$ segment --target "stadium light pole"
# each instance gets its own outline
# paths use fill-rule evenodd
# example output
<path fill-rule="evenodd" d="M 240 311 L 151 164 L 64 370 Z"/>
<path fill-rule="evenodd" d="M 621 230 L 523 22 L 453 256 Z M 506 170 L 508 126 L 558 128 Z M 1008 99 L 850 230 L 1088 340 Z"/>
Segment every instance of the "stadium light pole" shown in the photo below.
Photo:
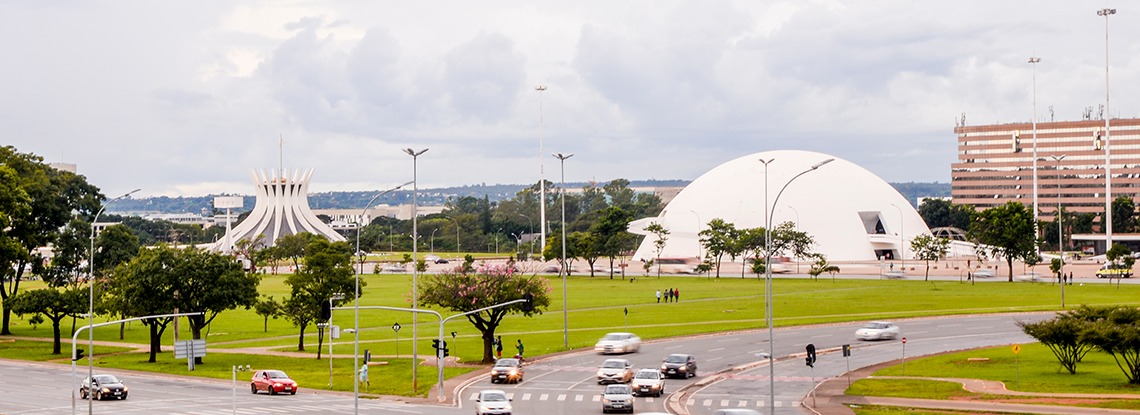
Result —
<path fill-rule="evenodd" d="M 1112 198 L 1111 185 L 1110 130 L 1110 119 L 1111 117 L 1109 91 L 1109 16 L 1116 14 L 1116 9 L 1106 8 L 1097 11 L 1097 15 L 1105 17 L 1105 111 L 1104 115 L 1105 127 L 1104 137 L 1105 163 L 1105 207 L 1106 253 L 1112 246 L 1112 215 L 1111 204 Z"/>
<path fill-rule="evenodd" d="M 1036 65 L 1040 62 L 1040 58 L 1036 57 L 1030 57 L 1027 62 L 1031 64 L 1033 68 L 1032 87 L 1032 92 L 1033 118 L 1032 122 L 1033 136 L 1033 211 L 1035 238 L 1040 238 L 1039 221 L 1038 167 L 1037 125 L 1036 98 Z M 1040 258 L 1040 244 L 1035 243 L 1036 253 Z"/>
<path fill-rule="evenodd" d="M 136 189 L 112 199 L 103 204 L 97 212 L 93 219 L 91 226 L 89 260 L 89 273 L 88 277 L 89 289 L 89 308 L 88 312 L 89 326 L 94 326 L 93 317 L 94 284 L 95 278 L 93 269 L 94 261 L 94 245 L 98 218 L 109 205 L 119 200 L 127 198 L 142 189 Z M 89 332 L 88 357 L 88 380 L 93 376 L 93 330 Z M 91 394 L 89 392 L 88 407 L 88 413 L 91 414 L 93 410 Z"/>
<path fill-rule="evenodd" d="M 560 160 L 561 186 L 560 192 L 561 206 L 561 246 L 562 264 L 559 270 L 562 278 L 563 298 L 564 334 L 564 348 L 568 349 L 568 312 L 567 289 L 567 280 L 569 269 L 567 262 L 566 243 L 565 193 L 565 185 L 564 162 L 573 156 L 573 154 L 557 153 L 553 155 Z"/>
<path fill-rule="evenodd" d="M 775 414 L 775 396 L 774 357 L 775 353 L 774 345 L 772 282 L 771 263 L 772 254 L 771 249 L 771 239 L 772 217 L 771 212 L 775 207 L 782 192 L 795 180 L 805 174 L 816 170 L 820 167 L 835 160 L 827 159 L 813 165 L 808 169 L 797 174 L 787 181 L 776 195 L 770 208 L 768 204 L 768 166 L 774 159 L 759 159 L 764 166 L 764 186 L 765 232 L 765 242 L 766 260 L 765 264 L 766 284 L 765 298 L 766 302 L 766 322 L 768 327 L 769 341 L 769 348 L 768 359 L 770 391 L 769 403 L 770 407 L 770 414 Z"/>
<path fill-rule="evenodd" d="M 417 169 L 418 157 L 427 151 L 427 148 L 418 151 L 411 148 L 407 148 L 403 151 L 413 157 L 413 202 L 412 213 L 413 225 L 412 234 L 413 255 L 412 259 L 413 271 L 412 304 L 413 308 L 418 307 L 417 291 L 418 275 L 418 250 L 417 209 L 418 200 L 417 199 L 418 188 Z M 417 375 L 418 355 L 417 341 L 418 341 L 417 323 L 418 317 L 412 321 L 412 353 L 413 357 L 412 366 L 412 377 L 413 391 L 418 389 Z"/>
<path fill-rule="evenodd" d="M 354 299 L 354 358 L 353 371 L 358 370 L 360 365 L 359 360 L 359 315 L 360 279 L 362 272 L 363 258 L 358 265 L 355 278 Z M 391 192 L 413 183 L 410 181 L 408 182 L 384 191 L 373 196 L 366 204 L 362 210 L 357 223 L 356 242 L 356 251 L 358 258 L 362 258 L 360 247 L 360 241 L 361 229 L 365 225 L 361 223 L 369 207 L 380 197 Z M 359 381 L 354 373 L 354 414 L 359 414 Z"/>
<path fill-rule="evenodd" d="M 544 139 L 544 128 L 543 105 L 542 100 L 543 92 L 547 90 L 546 85 L 537 85 L 534 90 L 538 91 L 540 108 L 540 147 L 539 151 L 540 177 L 539 185 L 540 189 L 540 225 L 541 251 L 545 251 L 546 239 L 546 210 L 545 206 L 546 198 L 544 172 L 544 149 L 543 145 Z"/>

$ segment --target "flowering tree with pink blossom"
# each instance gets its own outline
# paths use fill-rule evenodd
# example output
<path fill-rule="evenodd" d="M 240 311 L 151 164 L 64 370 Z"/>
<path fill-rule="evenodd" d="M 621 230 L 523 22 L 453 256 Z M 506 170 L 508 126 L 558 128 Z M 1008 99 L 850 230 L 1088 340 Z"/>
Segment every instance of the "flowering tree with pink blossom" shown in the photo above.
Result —
<path fill-rule="evenodd" d="M 539 314 L 550 305 L 550 289 L 547 279 L 533 275 L 527 275 L 519 272 L 512 266 L 484 266 L 465 273 L 461 266 L 452 271 L 431 275 L 419 281 L 419 306 L 436 306 L 457 312 L 466 312 L 523 298 L 528 293 L 533 296 L 533 311 L 524 311 L 523 304 L 518 303 L 466 315 L 468 321 L 482 334 L 483 346 L 483 363 L 490 363 L 494 361 L 493 344 L 495 333 L 503 318 L 509 314 L 521 314 L 528 316 Z"/>

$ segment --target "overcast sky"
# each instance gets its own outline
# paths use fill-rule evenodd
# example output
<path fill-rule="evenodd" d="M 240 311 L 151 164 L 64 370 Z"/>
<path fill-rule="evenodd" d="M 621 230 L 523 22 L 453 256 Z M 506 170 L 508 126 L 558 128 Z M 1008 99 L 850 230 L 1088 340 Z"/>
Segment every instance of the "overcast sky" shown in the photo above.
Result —
<path fill-rule="evenodd" d="M 1032 116 L 1032 56 L 1041 57 L 1036 76 L 1039 119 L 1079 120 L 1084 107 L 1102 105 L 1105 93 L 1105 19 L 1095 12 L 1101 8 L 1122 6 L 1109 22 L 1112 116 L 1135 117 L 1140 109 L 1140 7 L 1117 1 L 721 1 L 121 1 L 0 1 L 0 143 L 43 156 L 46 161 L 76 163 L 80 173 L 110 196 L 141 187 L 139 196 L 253 192 L 249 171 L 256 168 L 315 168 L 311 191 L 385 189 L 412 179 L 412 160 L 401 148 L 431 149 L 418 159 L 419 187 L 537 182 L 541 140 L 546 179 L 558 182 L 560 164 L 549 153 L 575 153 L 565 164 L 566 181 L 626 179 L 693 179 L 723 162 L 762 150 L 797 149 L 824 152 L 857 163 L 890 182 L 948 181 L 956 149 L 954 123 L 965 112 L 968 125 L 1028 121 Z"/>

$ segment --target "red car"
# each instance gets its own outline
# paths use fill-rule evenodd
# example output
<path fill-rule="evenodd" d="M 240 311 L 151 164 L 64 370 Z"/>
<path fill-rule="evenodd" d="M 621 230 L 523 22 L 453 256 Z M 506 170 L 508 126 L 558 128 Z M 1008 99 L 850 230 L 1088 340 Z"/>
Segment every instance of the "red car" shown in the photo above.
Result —
<path fill-rule="evenodd" d="M 288 393 L 294 396 L 298 389 L 298 384 L 287 376 L 285 372 L 278 370 L 257 370 L 251 380 L 251 393 L 256 394 L 260 391 L 265 391 L 272 395 L 280 393 Z"/>

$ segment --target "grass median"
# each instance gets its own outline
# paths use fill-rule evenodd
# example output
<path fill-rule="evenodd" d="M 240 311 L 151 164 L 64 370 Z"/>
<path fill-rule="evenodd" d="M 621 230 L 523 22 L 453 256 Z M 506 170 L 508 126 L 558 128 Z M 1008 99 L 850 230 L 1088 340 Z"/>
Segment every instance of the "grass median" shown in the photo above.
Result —
<path fill-rule="evenodd" d="M 764 328 L 764 280 L 751 275 L 727 275 L 717 278 L 684 276 L 613 278 L 606 275 L 569 277 L 567 283 L 569 349 L 590 347 L 606 332 L 631 331 L 647 339 Z M 782 326 L 940 315 L 1059 310 L 1059 286 L 1043 283 L 1015 283 L 995 282 L 964 284 L 956 281 L 858 280 L 841 278 L 821 279 L 777 278 L 774 282 L 774 323 Z M 264 320 L 251 310 L 238 309 L 222 312 L 204 333 L 210 350 L 229 349 L 240 354 L 270 358 L 274 353 L 298 350 L 298 329 L 284 319 L 271 319 L 263 328 Z M 413 324 L 411 313 L 363 309 L 360 313 L 360 352 L 368 349 L 375 358 L 393 363 L 379 372 L 394 372 L 395 390 L 410 394 L 410 364 L 395 363 L 410 356 Z M 496 333 L 504 338 L 505 354 L 513 354 L 515 339 L 524 340 L 528 356 L 564 351 L 561 278 L 551 277 L 550 307 L 535 317 L 506 316 Z M 365 274 L 361 306 L 409 307 L 411 275 L 398 274 Z M 1136 304 L 1140 287 L 1089 284 L 1065 287 L 1068 304 Z M 449 322 L 443 329 L 451 354 L 463 362 L 478 362 L 483 357 L 483 341 L 478 331 L 462 317 Z M 281 364 L 296 362 L 299 372 L 312 365 L 314 373 L 325 372 L 323 385 L 327 385 L 328 360 L 315 360 L 317 330 L 310 325 L 305 336 L 305 351 L 311 358 L 282 357 Z M 122 340 L 117 326 L 96 329 L 96 340 L 146 345 L 147 329 L 137 322 L 124 326 Z M 440 333 L 437 319 L 424 317 L 416 322 L 419 356 L 434 354 L 429 341 Z M 268 274 L 262 280 L 259 291 L 280 300 L 289 295 L 282 275 Z M 33 330 L 23 319 L 13 318 L 12 332 L 19 336 L 50 338 L 50 330 Z M 174 360 L 169 351 L 158 358 L 173 364 L 139 364 L 168 368 L 154 371 L 187 375 L 184 360 Z M 345 332 L 332 346 L 336 356 L 353 355 L 353 335 Z M 354 310 L 335 310 L 333 323 L 344 328 L 353 326 Z M 679 289 L 681 302 L 656 302 L 656 290 Z M 180 340 L 191 337 L 184 321 L 178 330 Z M 164 335 L 162 344 L 173 345 L 173 326 Z M 207 364 L 230 354 L 210 353 Z M 435 377 L 434 367 L 420 369 L 419 373 Z M 116 358 L 107 361 L 108 367 L 125 363 Z M 436 310 L 446 316 L 456 314 L 448 310 Z M 223 365 L 228 379 L 229 363 Z M 336 371 L 352 373 L 347 367 Z M 326 342 L 321 353 L 329 352 Z"/>
<path fill-rule="evenodd" d="M 965 400 L 1124 409 L 1140 409 L 1140 385 L 1129 384 L 1112 357 L 1104 352 L 1092 351 L 1077 365 L 1077 374 L 1070 374 L 1060 366 L 1048 348 L 1038 343 L 1020 345 L 1020 352 L 1015 354 L 1011 345 L 938 355 L 906 361 L 905 372 L 901 364 L 882 369 L 874 373 L 872 378 L 862 379 L 852 384 L 847 393 L 853 395 L 950 400 Z M 1008 390 L 1024 394 L 995 394 L 977 393 L 965 390 L 961 383 L 930 378 L 949 379 L 953 378 L 989 380 L 1003 382 Z M 879 378 L 875 376 L 910 377 L 915 379 Z"/>

